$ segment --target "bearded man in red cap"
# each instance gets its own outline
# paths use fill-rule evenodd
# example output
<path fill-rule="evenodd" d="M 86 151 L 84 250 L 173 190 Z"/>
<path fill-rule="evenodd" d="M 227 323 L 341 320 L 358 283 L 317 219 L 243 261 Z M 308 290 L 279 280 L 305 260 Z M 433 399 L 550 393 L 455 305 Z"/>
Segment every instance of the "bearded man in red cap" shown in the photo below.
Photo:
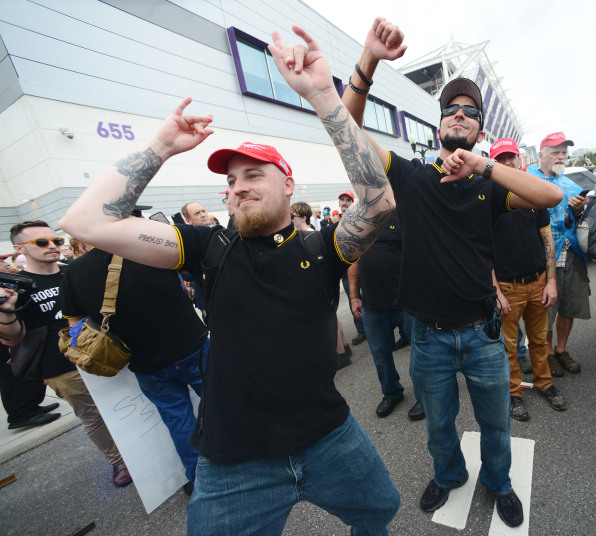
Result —
<path fill-rule="evenodd" d="M 347 210 L 339 224 L 326 226 L 321 232 L 301 236 L 291 222 L 290 201 L 295 185 L 290 164 L 273 146 L 246 142 L 235 149 L 222 149 L 212 154 L 207 163 L 210 170 L 227 176 L 237 235 L 217 227 L 171 226 L 153 221 L 127 217 L 142 191 L 168 158 L 196 147 L 212 134 L 211 117 L 184 113 L 191 99 L 183 99 L 148 143 L 110 168 L 75 202 L 61 221 L 61 226 L 83 240 L 137 262 L 163 268 L 184 269 L 201 280 L 210 242 L 232 243 L 207 301 L 211 341 L 199 415 L 191 442 L 200 452 L 194 490 L 188 506 L 188 534 L 281 534 L 290 510 L 299 500 L 307 500 L 334 514 L 352 527 L 352 534 L 387 534 L 386 527 L 399 508 L 400 496 L 372 442 L 354 419 L 333 381 L 336 368 L 336 297 L 331 291 L 339 288 L 340 275 L 369 248 L 395 207 L 395 199 L 378 157 L 338 97 L 328 65 L 311 35 L 295 25 L 293 29 L 308 46 L 285 44 L 276 31 L 269 49 L 279 70 L 290 86 L 311 104 L 335 143 L 359 201 Z M 327 286 L 314 257 L 308 258 L 307 237 L 323 241 Z"/>
<path fill-rule="evenodd" d="M 500 215 L 493 228 L 495 248 L 495 268 L 497 293 L 503 316 L 502 327 L 511 370 L 510 379 L 511 417 L 524 422 L 530 416 L 524 405 L 521 386 L 522 374 L 517 358 L 517 345 L 519 322 L 522 316 L 529 341 L 529 350 L 533 373 L 533 382 L 539 392 L 555 410 L 565 410 L 567 405 L 563 397 L 553 384 L 547 358 L 548 354 L 547 332 L 548 328 L 548 308 L 555 303 L 557 296 L 555 258 L 555 249 L 550 227 L 550 219 L 547 209 L 521 209 Z M 520 169 L 521 161 L 515 139 L 501 138 L 490 147 L 490 158 L 514 169 Z"/>
<path fill-rule="evenodd" d="M 574 374 L 581 372 L 581 366 L 565 349 L 575 319 L 590 319 L 589 295 L 590 291 L 587 269 L 587 256 L 579 247 L 576 230 L 576 223 L 583 213 L 585 202 L 585 196 L 581 196 L 582 188 L 563 175 L 568 153 L 568 146 L 573 146 L 574 142 L 566 138 L 562 132 L 556 132 L 546 136 L 541 142 L 539 156 L 540 167 L 533 165 L 528 167 L 528 172 L 560 187 L 564 195 L 563 200 L 556 206 L 549 209 L 552 231 L 556 252 L 556 275 L 558 294 L 558 299 L 549 311 L 549 329 L 548 333 L 549 353 L 548 359 L 552 376 L 563 376 L 565 371 Z M 553 348 L 553 328 L 556 324 L 556 344 Z"/>

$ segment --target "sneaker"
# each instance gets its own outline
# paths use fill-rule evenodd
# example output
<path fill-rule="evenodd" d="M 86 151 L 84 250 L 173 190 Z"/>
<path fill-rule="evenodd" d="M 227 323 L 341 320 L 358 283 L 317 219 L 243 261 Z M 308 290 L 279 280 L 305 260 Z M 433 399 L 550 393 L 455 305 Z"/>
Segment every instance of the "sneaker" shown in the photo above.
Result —
<path fill-rule="evenodd" d="M 59 407 L 59 403 L 54 403 L 47 405 L 43 406 L 39 406 L 39 409 L 41 413 L 48 413 L 58 408 Z"/>
<path fill-rule="evenodd" d="M 402 392 L 401 397 L 397 398 L 392 398 L 385 396 L 378 406 L 376 410 L 376 415 L 382 418 L 390 415 L 397 405 L 404 400 L 404 396 Z"/>
<path fill-rule="evenodd" d="M 427 512 L 433 512 L 443 506 L 447 500 L 451 490 L 463 486 L 467 481 L 469 476 L 467 470 L 461 482 L 448 488 L 440 487 L 438 485 L 434 479 L 429 483 L 420 500 L 420 505 L 421 509 Z"/>
<path fill-rule="evenodd" d="M 518 359 L 518 364 L 521 370 L 522 374 L 528 374 L 533 372 L 533 370 L 531 362 L 529 358 L 525 355 L 523 356 L 518 356 L 517 361 Z"/>
<path fill-rule="evenodd" d="M 113 466 L 113 472 L 112 483 L 117 487 L 124 487 L 131 483 L 132 479 L 130 474 L 124 462 L 121 462 Z"/>
<path fill-rule="evenodd" d="M 408 418 L 412 420 L 413 421 L 417 421 L 421 420 L 425 418 L 425 413 L 422 408 L 418 402 L 416 402 L 416 403 L 408 412 Z"/>
<path fill-rule="evenodd" d="M 523 508 L 521 502 L 513 490 L 509 494 L 496 496 L 497 511 L 502 521 L 509 527 L 517 527 L 523 523 Z"/>
<path fill-rule="evenodd" d="M 563 411 L 567 409 L 567 405 L 565 400 L 553 384 L 549 388 L 543 391 L 538 391 L 548 402 L 552 408 L 558 411 Z"/>
<path fill-rule="evenodd" d="M 529 414 L 525 407 L 522 397 L 516 396 L 511 396 L 511 405 L 510 416 L 514 419 L 521 421 L 525 421 L 529 419 Z"/>
<path fill-rule="evenodd" d="M 366 340 L 366 336 L 363 334 L 358 334 L 357 336 L 352 339 L 352 344 L 356 346 L 361 344 Z"/>
<path fill-rule="evenodd" d="M 17 429 L 32 426 L 36 426 L 46 424 L 54 421 L 62 415 L 59 413 L 40 413 L 24 421 L 15 422 L 8 425 L 8 429 Z"/>

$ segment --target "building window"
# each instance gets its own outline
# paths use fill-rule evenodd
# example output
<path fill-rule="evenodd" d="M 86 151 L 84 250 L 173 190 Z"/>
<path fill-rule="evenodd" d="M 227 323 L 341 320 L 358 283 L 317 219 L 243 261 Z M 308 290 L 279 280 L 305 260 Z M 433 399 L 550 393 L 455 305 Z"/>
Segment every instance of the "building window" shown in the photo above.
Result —
<path fill-rule="evenodd" d="M 425 145 L 430 147 L 437 148 L 436 127 L 424 122 L 408 113 L 402 112 L 403 125 L 406 133 L 407 139 L 411 143 L 414 139 L 418 144 Z"/>
<path fill-rule="evenodd" d="M 310 104 L 293 90 L 286 82 L 275 65 L 271 54 L 267 48 L 267 44 L 231 26 L 228 30 L 228 34 L 241 90 L 243 94 L 276 102 L 287 106 L 314 111 Z M 340 80 L 334 77 L 336 89 L 342 88 Z"/>
<path fill-rule="evenodd" d="M 397 127 L 396 114 L 395 107 L 374 97 L 368 97 L 364 115 L 364 126 L 369 129 L 373 129 L 382 132 L 395 136 L 399 136 L 399 131 Z"/>

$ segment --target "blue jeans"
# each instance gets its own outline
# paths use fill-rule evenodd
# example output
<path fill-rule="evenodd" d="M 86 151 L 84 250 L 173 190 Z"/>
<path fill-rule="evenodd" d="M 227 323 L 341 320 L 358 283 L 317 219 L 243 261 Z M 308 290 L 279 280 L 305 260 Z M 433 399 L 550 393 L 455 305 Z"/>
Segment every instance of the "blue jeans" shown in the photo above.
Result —
<path fill-rule="evenodd" d="M 522 329 L 521 331 L 521 327 L 518 327 L 517 353 L 517 358 L 521 358 L 525 357 L 527 350 L 526 346 L 523 342 L 524 335 Z"/>
<path fill-rule="evenodd" d="M 400 382 L 400 376 L 396 369 L 393 358 L 394 336 L 394 330 L 397 326 L 407 342 L 410 343 L 410 338 L 412 317 L 400 308 L 384 311 L 362 308 L 362 316 L 368 344 L 375 364 L 383 395 L 390 398 L 397 399 L 403 398 L 404 389 Z"/>
<path fill-rule="evenodd" d="M 428 436 L 428 449 L 433 458 L 436 483 L 441 487 L 450 487 L 461 482 L 465 474 L 465 464 L 455 423 L 459 408 L 459 394 L 456 373 L 463 372 L 471 399 L 476 420 L 480 424 L 481 438 L 481 460 L 480 481 L 495 495 L 503 495 L 512 490 L 509 475 L 511 460 L 510 437 L 510 398 L 509 391 L 510 367 L 502 335 L 496 340 L 491 340 L 484 332 L 485 323 L 477 323 L 470 327 L 448 331 L 440 330 L 430 323 L 413 319 L 410 371 L 416 398 L 425 412 Z"/>
<path fill-rule="evenodd" d="M 202 384 L 202 375 L 199 367 L 201 347 L 190 355 L 163 368 L 149 373 L 135 373 L 142 392 L 156 407 L 170 434 L 177 452 L 185 469 L 185 473 L 190 482 L 194 482 L 198 452 L 189 442 L 190 437 L 194 429 L 196 421 L 188 387 L 191 386 L 198 396 L 201 396 Z M 209 339 L 206 337 L 202 347 L 203 371 L 209 347 Z"/>
<path fill-rule="evenodd" d="M 231 464 L 215 463 L 199 455 L 194 491 L 188 505 L 187 532 L 189 536 L 246 536 L 251 535 L 268 536 L 281 535 L 292 506 L 303 500 L 313 503 L 350 525 L 352 535 L 387 535 L 386 527 L 393 518 L 400 505 L 400 496 L 383 462 L 371 441 L 351 413 L 345 423 L 311 446 L 298 453 L 281 458 L 263 459 Z"/>

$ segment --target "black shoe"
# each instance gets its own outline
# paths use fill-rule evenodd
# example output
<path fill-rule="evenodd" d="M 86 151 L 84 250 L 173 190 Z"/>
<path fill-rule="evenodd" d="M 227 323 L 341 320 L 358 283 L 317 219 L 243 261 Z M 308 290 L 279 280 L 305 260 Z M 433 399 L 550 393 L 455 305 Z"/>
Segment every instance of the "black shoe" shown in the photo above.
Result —
<path fill-rule="evenodd" d="M 336 364 L 336 370 L 339 370 L 348 366 L 352 364 L 352 362 L 349 356 L 345 353 L 337 355 Z"/>
<path fill-rule="evenodd" d="M 402 392 L 401 397 L 397 398 L 391 398 L 384 396 L 383 400 L 379 404 L 376 411 L 377 416 L 381 417 L 385 417 L 391 414 L 397 405 L 404 400 L 404 396 Z"/>
<path fill-rule="evenodd" d="M 518 396 L 511 396 L 511 405 L 510 416 L 514 419 L 521 421 L 525 421 L 529 419 L 529 414 L 525 407 L 522 397 Z"/>
<path fill-rule="evenodd" d="M 363 334 L 358 334 L 357 336 L 352 339 L 352 344 L 355 346 L 361 344 L 366 340 L 366 336 Z"/>
<path fill-rule="evenodd" d="M 191 496 L 194 489 L 194 483 L 189 481 L 185 483 L 183 487 L 183 490 L 186 495 Z"/>
<path fill-rule="evenodd" d="M 408 416 L 411 420 L 416 421 L 421 420 L 425 418 L 425 414 L 420 405 L 417 401 L 416 403 L 408 412 Z"/>
<path fill-rule="evenodd" d="M 409 343 L 407 342 L 402 338 L 399 339 L 399 340 L 395 342 L 393 349 L 393 352 L 397 351 L 407 346 L 409 346 Z"/>
<path fill-rule="evenodd" d="M 451 490 L 463 486 L 467 481 L 469 476 L 467 470 L 461 482 L 448 488 L 440 487 L 433 478 L 425 490 L 420 500 L 420 505 L 421 509 L 427 512 L 433 512 L 443 506 L 447 500 Z"/>
<path fill-rule="evenodd" d="M 502 521 L 510 527 L 517 527 L 523 523 L 523 508 L 521 502 L 513 490 L 511 492 L 505 495 L 496 496 L 497 511 Z"/>
<path fill-rule="evenodd" d="M 59 413 L 40 413 L 24 421 L 9 424 L 7 429 L 15 429 L 46 424 L 54 421 L 62 415 Z"/>
<path fill-rule="evenodd" d="M 549 388 L 543 391 L 538 391 L 548 402 L 552 408 L 558 411 L 563 411 L 567 409 L 567 404 L 565 400 L 558 390 L 557 390 L 553 384 Z"/>
<path fill-rule="evenodd" d="M 349 344 L 346 344 L 344 347 L 344 354 L 342 354 L 340 355 L 345 355 L 347 357 L 351 357 L 353 354 Z"/>
<path fill-rule="evenodd" d="M 39 409 L 41 413 L 48 413 L 59 407 L 59 404 L 57 403 L 53 403 L 45 406 L 39 406 Z"/>

